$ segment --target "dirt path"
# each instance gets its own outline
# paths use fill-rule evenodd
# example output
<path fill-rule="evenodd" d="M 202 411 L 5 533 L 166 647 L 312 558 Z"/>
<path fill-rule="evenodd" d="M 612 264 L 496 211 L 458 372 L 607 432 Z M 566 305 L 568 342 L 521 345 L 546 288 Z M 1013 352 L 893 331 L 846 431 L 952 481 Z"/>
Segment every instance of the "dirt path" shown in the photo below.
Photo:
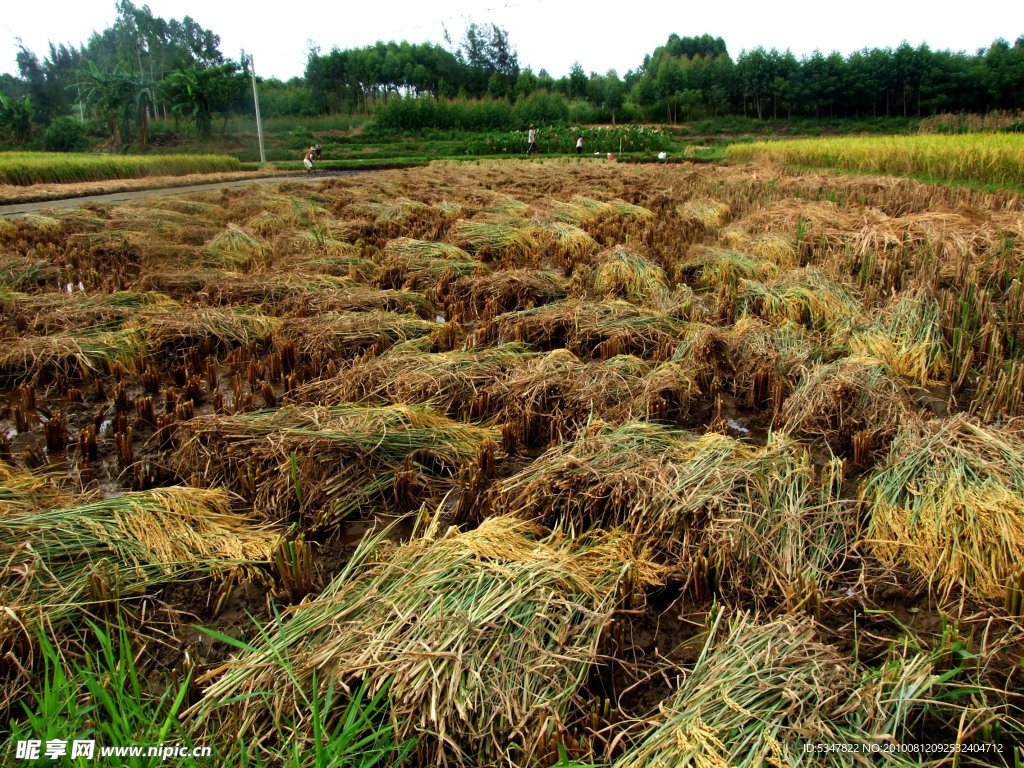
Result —
<path fill-rule="evenodd" d="M 79 207 L 87 202 L 115 204 L 141 199 L 151 196 L 171 196 L 195 192 L 216 190 L 224 188 L 241 187 L 256 183 L 260 184 L 308 181 L 312 182 L 328 177 L 354 175 L 374 172 L 372 169 L 363 171 L 329 171 L 318 175 L 314 180 L 303 174 L 252 178 L 236 181 L 227 181 L 150 189 L 144 189 L 92 195 L 46 201 L 0 205 L 0 219 L 9 219 L 29 215 L 50 208 L 66 209 Z"/>

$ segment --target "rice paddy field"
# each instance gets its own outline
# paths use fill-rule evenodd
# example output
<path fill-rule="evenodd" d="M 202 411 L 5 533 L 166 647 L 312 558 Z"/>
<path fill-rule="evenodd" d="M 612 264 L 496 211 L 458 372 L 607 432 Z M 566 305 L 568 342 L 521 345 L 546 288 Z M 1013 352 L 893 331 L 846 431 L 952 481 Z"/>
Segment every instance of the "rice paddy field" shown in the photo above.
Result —
<path fill-rule="evenodd" d="M 38 184 L 91 182 L 114 179 L 129 179 L 150 176 L 182 176 L 192 174 L 237 171 L 242 167 L 236 158 L 225 155 L 110 155 L 84 153 L 8 152 L 0 152 L 0 185 L 20 186 Z"/>
<path fill-rule="evenodd" d="M 213 756 L 181 759 L 181 765 L 310 766 L 1020 766 L 1024 750 L 1024 202 L 1018 194 L 758 165 L 647 166 L 568 161 L 500 161 L 421 168 L 55 211 L 0 223 L 0 703 L 10 756 L 18 739 L 96 739 L 100 745 L 170 743 L 209 747 Z"/>
<path fill-rule="evenodd" d="M 918 176 L 936 180 L 945 180 L 1016 188 L 1019 192 L 1024 186 L 1024 144 L 1019 135 L 1011 133 L 970 133 L 955 135 L 928 135 L 799 139 L 791 141 L 765 141 L 729 146 L 727 153 L 728 158 L 742 161 L 757 157 L 800 166 L 837 169 L 859 172 Z"/>

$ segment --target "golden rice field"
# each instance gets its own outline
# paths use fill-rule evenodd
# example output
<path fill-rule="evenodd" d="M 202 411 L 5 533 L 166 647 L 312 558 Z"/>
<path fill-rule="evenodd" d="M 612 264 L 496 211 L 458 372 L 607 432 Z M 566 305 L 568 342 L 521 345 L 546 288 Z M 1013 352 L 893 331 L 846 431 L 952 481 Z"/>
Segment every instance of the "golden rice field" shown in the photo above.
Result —
<path fill-rule="evenodd" d="M 0 695 L 5 763 L 18 741 L 87 738 L 102 746 L 180 744 L 212 753 L 175 759 L 182 766 L 668 767 L 1020 765 L 1024 754 L 1024 203 L 1017 194 L 770 166 L 631 166 L 564 161 L 454 164 L 52 211 L 0 224 Z"/>
<path fill-rule="evenodd" d="M 727 151 L 727 157 L 740 161 L 762 158 L 793 165 L 902 176 L 920 176 L 1020 188 L 1024 185 L 1024 138 L 1017 134 L 970 133 L 957 135 L 927 135 L 801 139 L 786 141 L 766 141 L 731 145 Z"/>
<path fill-rule="evenodd" d="M 68 183 L 137 178 L 148 176 L 181 176 L 189 174 L 240 171 L 240 164 L 237 158 L 224 155 L 109 155 L 84 153 L 10 152 L 0 152 L 0 184 L 20 186 L 36 184 Z"/>

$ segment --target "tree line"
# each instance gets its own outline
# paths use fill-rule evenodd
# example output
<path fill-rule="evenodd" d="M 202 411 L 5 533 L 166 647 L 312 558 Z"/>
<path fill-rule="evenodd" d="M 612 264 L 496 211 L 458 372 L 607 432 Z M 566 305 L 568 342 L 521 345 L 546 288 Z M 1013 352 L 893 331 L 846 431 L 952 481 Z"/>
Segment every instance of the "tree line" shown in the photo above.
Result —
<path fill-rule="evenodd" d="M 846 56 L 836 52 L 798 57 L 789 51 L 757 47 L 732 58 L 722 37 L 673 35 L 622 77 L 614 70 L 588 73 L 578 62 L 562 78 L 521 66 L 507 32 L 498 26 L 469 23 L 458 45 L 391 41 L 350 49 L 309 50 L 303 78 L 261 80 L 261 102 L 266 117 L 336 114 L 369 114 L 383 130 L 415 130 L 434 127 L 470 130 L 508 127 L 509 122 L 675 122 L 732 115 L 769 119 L 815 118 L 920 117 L 949 112 L 984 112 L 1024 108 L 1024 34 L 1011 44 L 1002 38 L 973 53 L 931 49 L 926 45 L 863 49 Z M 79 47 L 51 44 L 42 61 L 23 46 L 17 56 L 19 76 L 0 75 L 0 140 L 11 146 L 41 139 L 48 148 L 66 148 L 92 119 L 115 145 L 147 143 L 149 122 L 158 116 L 202 137 L 210 135 L 216 118 L 253 113 L 245 55 L 237 63 L 221 54 L 219 37 L 190 18 L 165 20 L 127 0 L 117 0 L 115 23 Z"/>
<path fill-rule="evenodd" d="M 130 143 L 146 146 L 149 122 L 158 117 L 178 121 L 201 137 L 210 134 L 214 117 L 245 109 L 249 82 L 244 64 L 225 58 L 219 49 L 221 38 L 186 15 L 181 21 L 154 16 L 148 6 L 137 7 L 129 0 L 117 0 L 115 23 L 79 46 L 52 43 L 42 60 L 20 42 L 16 59 L 19 77 L 0 73 L 0 139 L 13 146 L 30 141 L 34 129 L 41 132 L 47 149 L 74 149 L 83 143 L 86 122 L 99 121 L 115 147 Z"/>

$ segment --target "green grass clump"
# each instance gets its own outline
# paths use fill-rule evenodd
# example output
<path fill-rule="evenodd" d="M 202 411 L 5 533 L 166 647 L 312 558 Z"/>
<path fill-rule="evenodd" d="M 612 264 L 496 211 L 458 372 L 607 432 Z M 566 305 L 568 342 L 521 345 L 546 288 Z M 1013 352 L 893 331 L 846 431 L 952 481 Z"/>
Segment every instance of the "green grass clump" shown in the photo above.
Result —
<path fill-rule="evenodd" d="M 226 172 L 241 170 L 238 158 L 222 155 L 116 155 L 27 152 L 0 152 L 0 183 L 18 186 L 48 183 L 71 183 L 156 176 L 178 176 L 192 174 Z"/>

